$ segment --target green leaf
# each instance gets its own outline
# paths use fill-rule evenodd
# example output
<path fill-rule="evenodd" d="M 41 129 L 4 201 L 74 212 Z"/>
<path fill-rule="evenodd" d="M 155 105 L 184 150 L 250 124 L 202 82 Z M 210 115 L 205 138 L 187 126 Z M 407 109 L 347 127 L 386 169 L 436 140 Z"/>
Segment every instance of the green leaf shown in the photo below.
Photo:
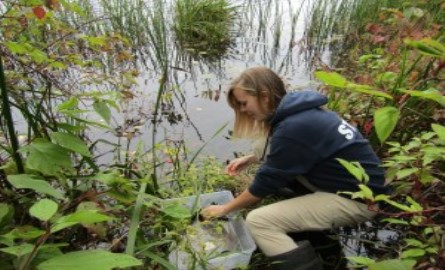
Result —
<path fill-rule="evenodd" d="M 92 178 L 105 184 L 111 188 L 107 192 L 107 194 L 116 199 L 124 203 L 128 204 L 133 202 L 136 200 L 135 189 L 134 185 L 130 180 L 125 178 L 116 170 L 112 171 L 113 172 L 105 173 L 101 172 Z"/>
<path fill-rule="evenodd" d="M 59 175 L 64 172 L 74 173 L 74 169 L 73 169 L 70 156 L 66 149 L 60 146 L 47 141 L 42 139 L 36 139 L 33 143 L 20 149 L 19 151 L 28 155 L 26 160 L 26 164 L 29 169 L 35 170 L 40 172 L 46 175 Z"/>
<path fill-rule="evenodd" d="M 398 219 L 394 218 L 384 218 L 386 219 L 382 219 L 382 221 L 387 222 L 393 224 L 405 225 L 409 225 L 409 223 L 403 220 Z"/>
<path fill-rule="evenodd" d="M 420 51 L 422 54 L 435 57 L 441 58 L 445 58 L 445 45 L 444 45 L 437 41 L 429 38 L 424 38 L 424 39 L 417 41 L 408 40 L 408 39 L 404 41 L 408 45 L 413 47 Z"/>
<path fill-rule="evenodd" d="M 425 244 L 418 240 L 416 239 L 409 238 L 405 239 L 405 241 L 408 246 L 411 246 L 423 248 L 425 245 Z"/>
<path fill-rule="evenodd" d="M 365 85 L 353 84 L 352 83 L 347 86 L 348 88 L 349 89 L 355 92 L 363 93 L 368 95 L 381 97 L 392 100 L 393 98 L 392 96 L 384 92 L 377 90 L 372 87 L 368 85 Z"/>
<path fill-rule="evenodd" d="M 379 262 L 369 265 L 369 270 L 412 270 L 414 265 L 415 265 L 416 261 L 410 260 L 402 261 L 404 260 L 394 259 L 390 259 L 392 260 L 387 260 Z"/>
<path fill-rule="evenodd" d="M 57 212 L 58 208 L 58 204 L 55 202 L 51 200 L 47 199 L 42 199 L 33 205 L 29 210 L 31 215 L 41 220 L 42 221 L 47 221 Z"/>
<path fill-rule="evenodd" d="M 21 189 L 31 189 L 37 192 L 49 195 L 54 197 L 58 199 L 63 199 L 62 193 L 54 188 L 46 181 L 41 179 L 34 175 L 20 174 L 22 175 L 11 175 L 7 176 L 7 180 L 16 188 Z"/>
<path fill-rule="evenodd" d="M 84 131 L 87 128 L 86 125 L 73 125 L 66 123 L 56 123 L 57 127 L 61 129 L 66 130 L 66 131 L 75 133 Z"/>
<path fill-rule="evenodd" d="M 324 83 L 328 85 L 341 88 L 345 88 L 347 86 L 348 82 L 346 78 L 345 78 L 341 75 L 335 72 L 330 72 L 319 71 L 315 72 L 315 77 Z"/>
<path fill-rule="evenodd" d="M 76 270 L 80 269 L 85 270 L 110 270 L 116 268 L 124 268 L 143 265 L 141 261 L 129 255 L 109 252 L 100 250 L 86 250 L 84 251 L 80 251 L 68 253 L 57 257 L 52 258 L 38 265 L 36 269 L 43 270 Z"/>
<path fill-rule="evenodd" d="M 418 97 L 431 100 L 436 102 L 445 107 L 445 96 L 439 91 L 435 89 L 431 89 L 422 91 L 412 90 L 407 90 L 399 89 L 399 91 L 403 92 L 415 97 Z"/>
<path fill-rule="evenodd" d="M 29 225 L 24 225 L 26 226 L 20 226 L 15 228 L 11 231 L 6 234 L 2 235 L 2 237 L 8 239 L 13 240 L 17 239 L 30 240 L 39 237 L 45 233 L 45 231 L 39 229 Z"/>
<path fill-rule="evenodd" d="M 28 244 L 26 243 L 21 245 L 3 248 L 0 249 L 0 251 L 19 257 L 21 257 L 30 253 L 31 253 L 34 248 L 34 245 Z"/>
<path fill-rule="evenodd" d="M 28 53 L 32 60 L 36 62 L 38 64 L 47 63 L 49 60 L 48 55 L 44 52 L 38 49 L 34 48 L 29 52 Z"/>
<path fill-rule="evenodd" d="M 360 183 L 359 187 L 364 197 L 363 198 L 367 199 L 371 199 L 372 201 L 373 197 L 373 193 L 371 189 L 368 186 L 361 184 Z"/>
<path fill-rule="evenodd" d="M 28 51 L 27 45 L 27 43 L 20 43 L 9 41 L 5 42 L 4 41 L 5 46 L 13 53 L 20 54 L 26 54 Z"/>
<path fill-rule="evenodd" d="M 179 219 L 183 219 L 190 218 L 192 215 L 191 210 L 188 208 L 184 206 L 180 205 L 176 203 L 168 203 L 168 204 L 164 206 L 161 210 L 163 212 L 167 215 L 171 217 Z"/>
<path fill-rule="evenodd" d="M 61 104 L 57 106 L 57 110 L 60 111 L 75 109 L 77 109 L 78 103 L 79 101 L 77 97 L 69 97 L 71 98 Z"/>
<path fill-rule="evenodd" d="M 408 195 L 406 199 L 409 204 L 410 202 L 410 208 L 412 212 L 422 211 L 423 209 L 423 207 L 416 201 L 411 197 L 409 196 Z"/>
<path fill-rule="evenodd" d="M 110 123 L 111 113 L 111 112 L 106 102 L 102 101 L 96 101 L 93 103 L 93 107 L 98 114 L 109 124 Z"/>
<path fill-rule="evenodd" d="M 436 134 L 437 134 L 440 139 L 445 140 L 445 127 L 441 125 L 437 124 L 432 124 L 432 128 Z"/>
<path fill-rule="evenodd" d="M 52 234 L 53 233 L 62 229 L 79 224 L 80 223 L 87 225 L 90 224 L 107 221 L 111 220 L 112 218 L 106 215 L 99 213 L 94 210 L 79 210 L 72 214 L 59 218 L 54 224 L 51 229 Z"/>
<path fill-rule="evenodd" d="M 381 200 L 397 208 L 407 212 L 411 212 L 411 211 L 410 207 L 407 206 L 394 201 L 390 199 L 383 199 Z"/>
<path fill-rule="evenodd" d="M 409 168 L 407 169 L 403 169 L 398 171 L 396 174 L 397 179 L 399 180 L 409 176 L 419 171 L 419 168 Z"/>
<path fill-rule="evenodd" d="M 385 107 L 377 110 L 374 114 L 374 120 L 376 132 L 379 139 L 382 144 L 390 135 L 396 126 L 400 115 L 400 113 L 398 109 L 394 107 Z"/>
<path fill-rule="evenodd" d="M 393 100 L 393 97 L 385 92 L 379 91 L 372 87 L 373 86 L 356 84 L 349 82 L 346 78 L 339 74 L 335 72 L 329 72 L 319 71 L 315 73 L 315 77 L 324 83 L 331 86 L 342 88 L 347 88 L 352 91 L 367 94 L 374 96 L 377 96 Z"/>
<path fill-rule="evenodd" d="M 30 253 L 31 253 L 34 248 L 34 245 L 28 244 L 26 243 L 18 246 L 14 246 L 0 249 L 0 251 L 2 251 L 9 254 L 14 255 L 18 257 L 21 257 Z M 66 243 L 60 243 L 58 244 L 50 244 L 42 245 L 39 250 L 40 253 L 43 250 L 51 250 L 55 248 L 63 247 L 68 246 Z"/>
<path fill-rule="evenodd" d="M 403 258 L 414 258 L 423 256 L 427 253 L 426 252 L 422 247 L 422 249 L 418 248 L 412 248 L 414 249 L 410 249 L 403 251 L 400 257 Z"/>
<path fill-rule="evenodd" d="M 86 144 L 78 137 L 68 133 L 59 132 L 55 132 L 50 135 L 51 139 L 57 144 L 69 150 L 73 151 L 82 155 L 83 156 L 87 157 L 91 157 L 92 156 Z"/>
<path fill-rule="evenodd" d="M 10 223 L 13 217 L 14 213 L 14 207 L 11 205 L 4 203 L 0 203 L 0 228 Z"/>
<path fill-rule="evenodd" d="M 357 162 L 350 162 L 343 159 L 337 158 L 337 160 L 342 166 L 346 168 L 348 172 L 352 174 L 358 181 L 366 183 L 369 179 L 369 177 L 366 173 L 362 166 Z"/>

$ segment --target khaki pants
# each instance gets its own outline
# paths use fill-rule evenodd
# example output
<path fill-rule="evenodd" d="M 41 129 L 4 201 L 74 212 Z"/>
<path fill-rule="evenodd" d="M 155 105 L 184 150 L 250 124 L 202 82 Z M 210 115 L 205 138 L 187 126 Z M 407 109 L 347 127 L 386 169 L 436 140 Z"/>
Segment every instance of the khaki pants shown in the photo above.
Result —
<path fill-rule="evenodd" d="M 338 227 L 357 224 L 372 219 L 376 213 L 368 210 L 367 205 L 359 202 L 348 199 L 332 193 L 317 191 L 317 192 L 302 196 L 277 202 L 254 210 L 247 215 L 246 222 L 249 229 L 254 239 L 258 246 L 266 256 L 273 256 L 287 252 L 296 248 L 297 244 L 287 234 L 287 232 L 296 232 L 325 230 Z"/>

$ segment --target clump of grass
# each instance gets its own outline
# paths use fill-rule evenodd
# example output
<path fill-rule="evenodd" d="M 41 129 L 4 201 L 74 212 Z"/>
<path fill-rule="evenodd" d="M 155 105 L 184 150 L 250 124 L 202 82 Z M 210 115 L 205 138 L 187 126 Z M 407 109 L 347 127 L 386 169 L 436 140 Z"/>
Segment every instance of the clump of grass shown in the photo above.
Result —
<path fill-rule="evenodd" d="M 194 53 L 202 55 L 204 54 L 211 55 L 221 55 L 225 53 L 231 40 L 231 28 L 235 13 L 234 7 L 226 0 L 177 0 L 175 6 L 175 17 L 174 30 L 177 41 L 182 49 Z"/>

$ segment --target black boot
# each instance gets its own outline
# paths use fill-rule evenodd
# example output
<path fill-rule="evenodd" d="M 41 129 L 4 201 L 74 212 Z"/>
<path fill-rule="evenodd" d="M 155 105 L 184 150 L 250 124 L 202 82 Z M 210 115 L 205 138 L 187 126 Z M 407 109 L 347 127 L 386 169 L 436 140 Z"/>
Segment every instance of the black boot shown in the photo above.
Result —
<path fill-rule="evenodd" d="M 297 243 L 298 247 L 295 249 L 285 253 L 269 257 L 271 269 L 276 270 L 323 270 L 323 264 L 321 260 L 317 254 L 314 250 L 309 241 L 302 241 Z"/>

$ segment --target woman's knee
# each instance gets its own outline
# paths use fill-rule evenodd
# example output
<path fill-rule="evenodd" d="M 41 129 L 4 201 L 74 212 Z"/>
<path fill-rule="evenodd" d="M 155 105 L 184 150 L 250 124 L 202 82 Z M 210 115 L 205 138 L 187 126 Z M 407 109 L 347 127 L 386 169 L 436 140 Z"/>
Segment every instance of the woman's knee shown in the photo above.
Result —
<path fill-rule="evenodd" d="M 246 217 L 246 223 L 248 228 L 252 230 L 253 229 L 258 229 L 271 227 L 271 225 L 269 221 L 272 219 L 268 218 L 267 214 L 262 211 L 262 208 L 258 208 L 249 212 Z"/>

